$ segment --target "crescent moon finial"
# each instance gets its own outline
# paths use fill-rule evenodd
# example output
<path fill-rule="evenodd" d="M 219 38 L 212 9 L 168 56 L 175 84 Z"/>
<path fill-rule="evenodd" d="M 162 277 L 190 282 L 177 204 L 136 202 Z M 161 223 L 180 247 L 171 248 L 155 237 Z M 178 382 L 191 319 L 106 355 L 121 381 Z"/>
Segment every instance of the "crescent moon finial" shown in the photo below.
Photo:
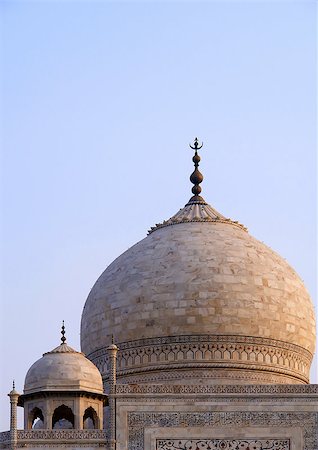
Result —
<path fill-rule="evenodd" d="M 203 144 L 203 141 L 200 146 L 199 143 L 197 136 L 194 140 L 194 146 L 193 146 L 190 144 L 189 143 L 190 148 L 197 151 L 198 150 L 202 148 Z"/>

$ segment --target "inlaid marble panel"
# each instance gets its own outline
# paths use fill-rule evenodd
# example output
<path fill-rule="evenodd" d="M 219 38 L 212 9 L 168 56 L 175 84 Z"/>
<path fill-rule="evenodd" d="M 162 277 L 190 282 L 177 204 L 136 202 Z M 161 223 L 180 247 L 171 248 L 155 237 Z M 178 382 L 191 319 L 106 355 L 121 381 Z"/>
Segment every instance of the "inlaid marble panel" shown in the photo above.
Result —
<path fill-rule="evenodd" d="M 290 439 L 221 439 L 158 439 L 156 442 L 156 450 L 290 450 Z"/>

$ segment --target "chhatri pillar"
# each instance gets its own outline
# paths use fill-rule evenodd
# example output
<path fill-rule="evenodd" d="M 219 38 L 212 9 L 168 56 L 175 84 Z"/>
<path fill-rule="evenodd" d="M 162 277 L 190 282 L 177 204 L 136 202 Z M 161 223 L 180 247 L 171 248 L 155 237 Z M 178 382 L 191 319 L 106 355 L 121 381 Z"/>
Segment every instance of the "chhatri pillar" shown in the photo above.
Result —
<path fill-rule="evenodd" d="M 17 447 L 17 410 L 18 400 L 20 395 L 15 389 L 15 383 L 13 380 L 13 388 L 8 395 L 10 398 L 10 446 L 11 450 L 15 450 Z"/>
<path fill-rule="evenodd" d="M 116 388 L 116 375 L 117 355 L 119 348 L 115 345 L 113 341 L 113 336 L 112 339 L 112 344 L 107 347 L 107 351 L 109 358 L 109 398 L 110 420 L 110 450 L 115 450 L 116 448 Z"/>

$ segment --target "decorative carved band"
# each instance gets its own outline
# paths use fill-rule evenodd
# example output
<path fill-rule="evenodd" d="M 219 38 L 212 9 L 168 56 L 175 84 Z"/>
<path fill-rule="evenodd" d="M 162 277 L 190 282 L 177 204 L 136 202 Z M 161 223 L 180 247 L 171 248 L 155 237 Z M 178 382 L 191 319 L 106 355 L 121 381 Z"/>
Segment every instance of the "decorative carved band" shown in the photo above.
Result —
<path fill-rule="evenodd" d="M 271 384 L 278 384 L 283 383 L 294 384 L 305 383 L 305 381 L 291 376 L 288 371 L 279 370 L 278 374 L 276 368 L 269 370 L 267 368 L 260 370 L 258 367 L 250 365 L 240 365 L 241 371 L 231 365 L 227 365 L 223 364 L 211 366 L 210 364 L 201 364 L 199 368 L 196 364 L 187 364 L 175 366 L 169 365 L 161 365 L 159 371 L 152 368 L 146 368 L 141 372 L 133 370 L 130 372 L 126 371 L 125 376 L 118 380 L 123 383 L 170 383 L 175 383 L 179 384 L 181 379 L 185 383 L 189 380 L 193 380 L 198 379 L 205 383 L 209 383 L 216 379 L 219 383 L 223 383 L 226 378 L 226 383 Z M 108 392 L 108 380 L 105 376 L 105 391 Z"/>
<path fill-rule="evenodd" d="M 6 431 L 4 432 L 0 432 L 0 443 L 7 442 L 11 441 L 10 440 L 10 431 Z"/>
<path fill-rule="evenodd" d="M 197 449 L 204 450 L 247 450 L 251 449 L 256 450 L 290 450 L 290 439 L 234 439 L 194 439 L 190 440 L 178 439 L 161 439 L 156 441 L 156 450 L 193 450 Z"/>
<path fill-rule="evenodd" d="M 35 439 L 39 440 L 42 439 L 46 440 L 48 439 L 57 440 L 73 440 L 102 440 L 106 439 L 106 432 L 103 430 L 18 430 L 18 440 L 26 440 Z"/>
<path fill-rule="evenodd" d="M 151 395 L 152 398 L 156 395 L 162 396 L 163 394 L 168 395 L 196 395 L 194 396 L 203 395 L 215 396 L 218 395 L 241 395 L 245 397 L 250 396 L 269 396 L 272 402 L 272 396 L 277 395 L 286 396 L 287 401 L 290 395 L 294 396 L 305 396 L 307 400 L 311 397 L 313 401 L 317 401 L 318 395 L 318 384 L 306 385 L 291 385 L 285 384 L 275 385 L 217 385 L 180 385 L 158 384 L 149 385 L 145 384 L 136 385 L 122 384 L 116 384 L 116 393 L 124 396 L 131 395 Z"/>
<path fill-rule="evenodd" d="M 119 378 L 134 374 L 139 374 L 150 371 L 183 369 L 190 368 L 194 369 L 211 368 L 241 369 L 262 371 L 285 375 L 301 382 L 308 383 L 309 372 L 312 356 L 310 352 L 300 346 L 271 339 L 247 336 L 219 335 L 193 335 L 189 336 L 172 336 L 157 338 L 151 338 L 118 344 L 119 348 L 117 363 L 117 374 Z M 93 352 L 88 356 L 100 370 L 103 376 L 107 381 L 108 375 L 108 356 L 105 348 Z"/>
<path fill-rule="evenodd" d="M 102 430 L 36 430 L 18 430 L 17 436 L 18 438 L 18 443 L 24 442 L 33 443 L 38 443 L 42 441 L 62 442 L 83 441 L 94 443 L 94 442 L 101 443 L 105 443 L 107 439 L 106 431 Z M 0 442 L 4 443 L 9 442 L 10 436 L 10 432 L 4 432 L 0 434 Z"/>

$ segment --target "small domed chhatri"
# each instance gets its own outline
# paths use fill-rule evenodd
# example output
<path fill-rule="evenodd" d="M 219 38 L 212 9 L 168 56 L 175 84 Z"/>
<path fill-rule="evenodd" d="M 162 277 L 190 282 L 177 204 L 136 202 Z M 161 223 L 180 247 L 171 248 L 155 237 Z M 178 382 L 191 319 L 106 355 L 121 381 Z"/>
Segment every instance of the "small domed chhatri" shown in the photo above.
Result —
<path fill-rule="evenodd" d="M 78 352 L 71 347 L 67 345 L 65 335 L 63 323 L 62 332 L 61 344 L 49 352 L 44 353 L 42 357 L 31 366 L 25 377 L 24 394 L 29 394 L 40 391 L 65 390 L 84 390 L 103 394 L 103 387 L 101 375 L 99 371 L 93 363 L 85 357 L 83 353 Z"/>
<path fill-rule="evenodd" d="M 195 168 L 190 178 L 193 184 L 192 196 L 184 208 L 169 219 L 151 228 L 148 236 L 121 255 L 104 271 L 90 292 L 83 311 L 81 326 L 81 345 L 84 352 L 98 367 L 107 383 L 108 373 L 106 350 L 113 334 L 119 348 L 118 359 L 118 383 L 152 382 L 233 384 L 238 383 L 308 383 L 310 366 L 315 346 L 315 323 L 313 306 L 308 293 L 299 277 L 283 258 L 250 235 L 244 226 L 225 217 L 205 202 L 200 195 L 203 177 L 198 168 L 200 160 L 198 153 L 200 147 L 197 138 L 192 147 L 195 152 L 193 159 Z"/>
<path fill-rule="evenodd" d="M 19 396 L 19 406 L 24 406 L 24 419 L 25 429 L 39 428 L 52 429 L 62 428 L 79 429 L 88 428 L 101 429 L 103 425 L 103 407 L 106 397 L 103 390 L 103 384 L 101 375 L 96 366 L 81 353 L 68 346 L 66 342 L 64 320 L 62 330 L 61 344 L 50 352 L 44 353 L 42 357 L 32 365 L 26 374 L 23 395 Z"/>

